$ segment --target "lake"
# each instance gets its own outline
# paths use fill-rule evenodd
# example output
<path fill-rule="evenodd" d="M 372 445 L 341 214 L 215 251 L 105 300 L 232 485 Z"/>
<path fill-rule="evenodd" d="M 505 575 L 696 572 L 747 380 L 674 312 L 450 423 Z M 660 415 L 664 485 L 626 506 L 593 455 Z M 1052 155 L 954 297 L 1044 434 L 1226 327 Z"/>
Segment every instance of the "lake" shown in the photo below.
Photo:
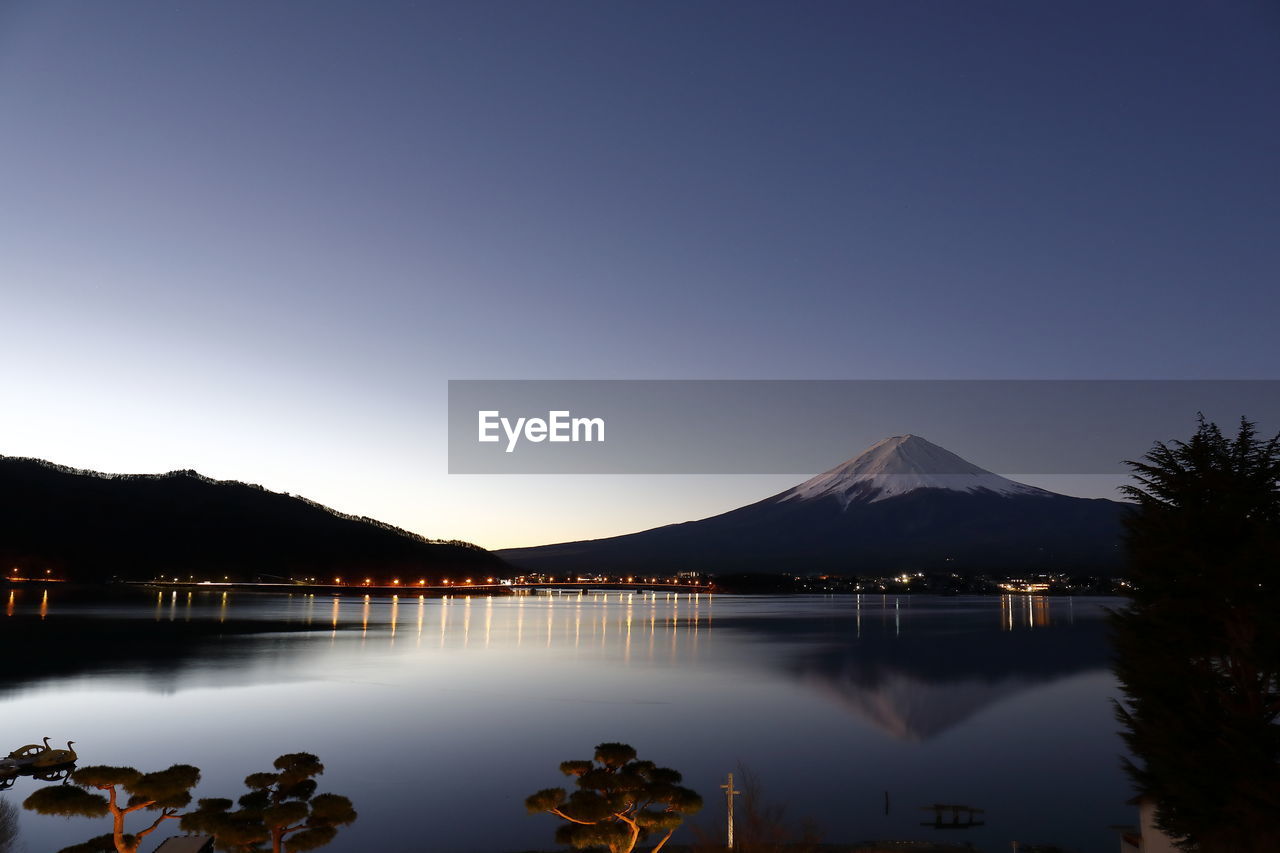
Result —
<path fill-rule="evenodd" d="M 524 813 L 523 798 L 541 788 L 564 785 L 558 762 L 591 756 L 595 743 L 630 742 L 645 759 L 678 769 L 707 802 L 693 822 L 709 833 L 723 830 L 725 774 L 747 767 L 768 802 L 783 805 L 794 824 L 809 818 L 827 842 L 904 838 L 972 843 L 984 851 L 1008 851 L 1011 841 L 1055 843 L 1074 851 L 1111 851 L 1117 844 L 1109 825 L 1135 822 L 1110 700 L 1119 694 L 1109 667 L 1103 612 L 1113 599 L 1016 596 L 925 596 L 755 597 L 664 592 L 438 598 L 129 590 L 103 597 L 71 589 L 27 587 L 2 590 L 0 626 L 5 652 L 0 689 L 1 753 L 48 735 L 58 747 L 74 739 L 81 764 L 129 765 L 147 771 L 187 762 L 203 770 L 196 796 L 240 796 L 243 778 L 286 752 L 314 751 L 326 765 L 319 789 L 350 796 L 361 817 L 324 850 L 334 853 L 493 853 L 554 848 L 554 818 Z M 107 821 L 56 818 L 22 812 L 19 851 L 47 853 L 107 831 Z M 985 825 L 962 830 L 932 828 L 931 803 L 972 805 Z M 0 797 L 18 805 L 41 782 L 21 776 Z"/>

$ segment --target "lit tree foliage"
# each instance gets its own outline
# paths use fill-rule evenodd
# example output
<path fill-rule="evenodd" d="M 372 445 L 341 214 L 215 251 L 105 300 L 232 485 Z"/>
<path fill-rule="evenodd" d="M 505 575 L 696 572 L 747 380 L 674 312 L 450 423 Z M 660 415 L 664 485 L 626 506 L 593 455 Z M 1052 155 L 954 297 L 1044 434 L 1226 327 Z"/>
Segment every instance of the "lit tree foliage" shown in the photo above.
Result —
<path fill-rule="evenodd" d="M 24 808 L 48 815 L 95 818 L 108 816 L 112 818 L 112 832 L 64 850 L 59 853 L 99 853 L 105 851 L 119 853 L 136 853 L 143 840 L 167 820 L 179 818 L 178 810 L 188 805 L 192 799 L 190 790 L 198 784 L 201 771 L 190 765 L 175 765 L 165 770 L 144 774 L 131 767 L 91 766 L 76 770 L 70 777 L 71 785 L 48 786 L 38 789 L 23 802 Z M 125 821 L 128 815 L 139 811 L 160 812 L 152 823 L 135 834 L 125 833 Z M 106 796 L 88 790 L 106 791 Z"/>
<path fill-rule="evenodd" d="M 1125 764 L 1139 791 L 1154 800 L 1161 829 L 1188 848 L 1206 853 L 1280 850 L 1280 655 L 1280 437 L 1260 441 L 1252 424 L 1242 420 L 1237 437 L 1229 439 L 1202 417 L 1196 434 L 1187 442 L 1157 443 L 1142 462 L 1130 462 L 1136 484 L 1124 490 L 1139 503 L 1127 530 L 1133 589 L 1128 607 L 1113 616 L 1116 668 L 1126 700 L 1116 708 L 1126 741 L 1137 761 Z"/>
<path fill-rule="evenodd" d="M 214 835 L 217 849 L 236 853 L 270 850 L 274 853 L 303 853 L 326 845 L 336 837 L 339 827 L 355 822 L 357 815 L 350 800 L 343 796 L 328 793 L 316 794 L 317 784 L 314 777 L 324 773 L 324 766 L 314 754 L 296 753 L 281 756 L 274 761 L 275 772 L 253 773 L 244 780 L 251 791 L 239 798 L 237 810 L 229 799 L 200 799 L 197 809 L 183 817 L 181 826 L 186 830 Z"/>
<path fill-rule="evenodd" d="M 577 848 L 603 847 L 614 853 L 631 853 L 639 842 L 653 835 L 662 836 L 652 850 L 658 853 L 687 815 L 695 813 L 702 808 L 702 799 L 694 791 L 680 786 L 681 775 L 674 770 L 658 767 L 652 762 L 637 760 L 637 753 L 631 746 L 619 743 L 606 743 L 596 746 L 594 760 L 566 761 L 559 766 L 563 774 L 576 777 L 576 790 L 571 793 L 562 788 L 544 789 L 525 799 L 529 813 L 547 812 L 565 821 L 556 832 L 556 841 Z"/>

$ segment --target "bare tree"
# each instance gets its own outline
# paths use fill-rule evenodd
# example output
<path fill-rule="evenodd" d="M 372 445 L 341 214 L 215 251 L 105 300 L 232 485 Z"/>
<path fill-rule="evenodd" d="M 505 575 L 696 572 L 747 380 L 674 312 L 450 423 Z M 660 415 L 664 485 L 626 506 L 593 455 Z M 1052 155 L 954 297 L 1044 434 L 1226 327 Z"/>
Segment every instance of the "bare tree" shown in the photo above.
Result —
<path fill-rule="evenodd" d="M 18 832 L 18 811 L 14 805 L 7 800 L 0 800 L 0 853 L 16 853 Z"/>
<path fill-rule="evenodd" d="M 740 853 L 812 853 L 817 850 L 821 836 L 812 820 L 803 819 L 797 824 L 788 818 L 786 806 L 782 803 L 768 801 L 760 777 L 748 767 L 739 763 L 734 774 L 735 787 L 740 787 L 741 798 L 735 809 L 735 852 Z M 722 823 L 710 831 L 699 827 L 694 830 L 698 840 L 694 847 L 695 853 L 717 853 L 726 849 L 726 834 Z"/>

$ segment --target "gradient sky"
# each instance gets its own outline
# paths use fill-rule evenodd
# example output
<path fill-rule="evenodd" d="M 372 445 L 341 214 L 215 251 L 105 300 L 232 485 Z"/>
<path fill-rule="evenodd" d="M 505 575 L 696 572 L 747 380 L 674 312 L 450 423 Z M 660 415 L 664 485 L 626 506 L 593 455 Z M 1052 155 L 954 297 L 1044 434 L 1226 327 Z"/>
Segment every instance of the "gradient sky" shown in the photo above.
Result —
<path fill-rule="evenodd" d="M 1275 378 L 1280 356 L 1280 10 L 1272 2 L 552 2 L 6 2 L 0 9 L 0 450 L 110 472 L 185 469 L 263 484 L 432 535 L 503 547 L 619 533 L 721 511 L 790 486 L 789 477 L 452 477 L 446 474 L 446 380 L 459 378 Z"/>

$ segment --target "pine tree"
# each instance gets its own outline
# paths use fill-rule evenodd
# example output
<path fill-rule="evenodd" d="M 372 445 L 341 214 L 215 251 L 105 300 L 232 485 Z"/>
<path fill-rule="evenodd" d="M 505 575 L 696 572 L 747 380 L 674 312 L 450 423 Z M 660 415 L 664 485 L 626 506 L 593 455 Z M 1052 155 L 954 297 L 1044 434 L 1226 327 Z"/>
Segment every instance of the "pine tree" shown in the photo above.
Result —
<path fill-rule="evenodd" d="M 112 832 L 63 850 L 59 853 L 98 853 L 103 850 L 121 853 L 136 853 L 143 840 L 167 820 L 179 818 L 178 810 L 188 805 L 192 798 L 190 790 L 198 784 L 201 772 L 191 765 L 174 765 L 166 770 L 144 774 L 130 767 L 92 766 L 76 770 L 70 778 L 71 785 L 49 786 L 38 789 L 24 801 L 23 807 L 47 815 L 112 818 Z M 144 810 L 159 813 L 151 825 L 134 834 L 124 831 L 127 815 Z M 106 792 L 106 796 L 89 792 L 90 788 Z M 125 793 L 129 799 L 120 802 Z"/>
<path fill-rule="evenodd" d="M 652 848 L 652 853 L 660 851 L 686 816 L 701 810 L 702 800 L 698 794 L 680 785 L 681 775 L 673 770 L 656 766 L 653 762 L 637 760 L 636 749 L 618 742 L 597 745 L 594 760 L 577 760 L 562 762 L 559 769 L 566 775 L 576 777 L 576 790 L 569 794 L 564 788 L 544 789 L 525 799 L 529 813 L 547 812 L 566 821 L 556 831 L 556 841 L 578 849 L 605 847 L 612 853 L 631 853 L 639 842 L 659 833 L 662 839 Z"/>
<path fill-rule="evenodd" d="M 1112 616 L 1117 672 L 1126 699 L 1116 709 L 1134 759 L 1125 765 L 1140 793 L 1155 800 L 1160 828 L 1191 851 L 1244 853 L 1280 850 L 1280 669 L 1280 437 L 1260 441 L 1253 425 L 1244 419 L 1233 441 L 1201 416 L 1197 432 L 1188 442 L 1157 443 L 1141 462 L 1129 462 L 1136 484 L 1124 489 L 1139 505 L 1129 522 L 1127 539 L 1133 587 L 1127 607 Z"/>
<path fill-rule="evenodd" d="M 239 809 L 233 810 L 231 800 L 218 798 L 200 799 L 196 810 L 184 816 L 181 824 L 184 830 L 214 835 L 217 849 L 239 853 L 269 849 L 274 853 L 301 853 L 327 845 L 336 837 L 339 827 L 354 822 L 358 815 L 347 797 L 328 793 L 316 794 L 317 784 L 314 777 L 324 773 L 324 766 L 314 754 L 295 753 L 279 756 L 274 763 L 275 772 L 254 773 L 245 778 L 245 785 L 252 790 L 238 799 Z"/>

